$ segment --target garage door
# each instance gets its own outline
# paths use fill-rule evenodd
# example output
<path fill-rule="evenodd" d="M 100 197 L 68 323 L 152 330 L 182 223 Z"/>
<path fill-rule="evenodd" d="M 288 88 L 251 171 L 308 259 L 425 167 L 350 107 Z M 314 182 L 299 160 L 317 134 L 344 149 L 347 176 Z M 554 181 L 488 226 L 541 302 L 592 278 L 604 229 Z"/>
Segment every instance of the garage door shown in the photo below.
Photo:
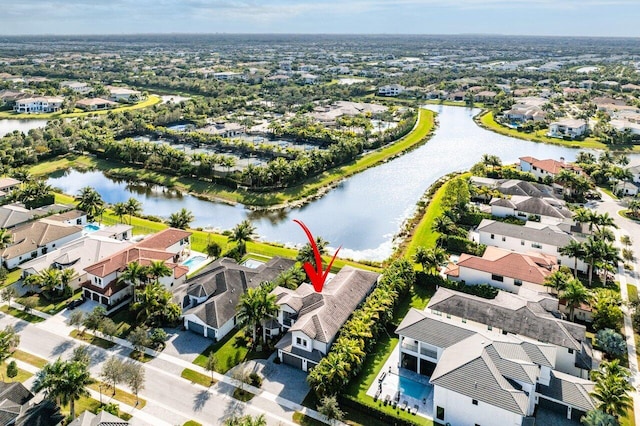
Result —
<path fill-rule="evenodd" d="M 204 326 L 197 323 L 191 321 L 187 321 L 188 329 L 193 332 L 198 334 L 204 336 Z"/>
<path fill-rule="evenodd" d="M 286 353 L 283 353 L 283 360 L 282 358 L 283 363 L 287 364 L 299 369 L 302 369 L 302 359 L 300 358 L 295 357 Z"/>

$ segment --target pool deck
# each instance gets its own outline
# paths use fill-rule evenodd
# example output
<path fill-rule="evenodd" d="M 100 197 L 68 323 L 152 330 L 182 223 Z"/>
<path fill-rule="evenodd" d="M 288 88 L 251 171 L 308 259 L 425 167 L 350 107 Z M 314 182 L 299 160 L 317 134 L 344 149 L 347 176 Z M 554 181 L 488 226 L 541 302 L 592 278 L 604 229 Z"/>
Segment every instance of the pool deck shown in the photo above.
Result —
<path fill-rule="evenodd" d="M 213 259 L 209 258 L 206 254 L 195 251 L 192 250 L 189 254 L 190 255 L 179 264 L 183 265 L 191 259 L 198 257 L 202 257 L 205 259 L 201 261 L 203 262 L 197 264 L 192 267 L 186 265 L 189 269 L 188 275 L 192 275 L 195 272 L 201 269 L 213 261 Z"/>
<path fill-rule="evenodd" d="M 418 409 L 416 414 L 429 419 L 433 419 L 433 386 L 429 384 L 429 378 L 406 369 L 398 367 L 399 351 L 399 345 L 396 346 L 380 370 L 376 378 L 369 389 L 367 390 L 367 394 L 375 399 L 376 394 L 380 388 L 380 392 L 378 399 L 384 401 L 388 395 L 391 404 L 397 391 L 399 390 L 397 384 L 385 379 L 387 375 L 395 375 L 415 381 L 424 385 L 423 399 L 417 399 L 411 396 L 401 393 L 397 402 L 398 406 L 402 408 L 406 400 L 408 410 L 413 410 L 416 405 Z M 384 373 L 385 378 L 381 383 L 379 380 Z"/>

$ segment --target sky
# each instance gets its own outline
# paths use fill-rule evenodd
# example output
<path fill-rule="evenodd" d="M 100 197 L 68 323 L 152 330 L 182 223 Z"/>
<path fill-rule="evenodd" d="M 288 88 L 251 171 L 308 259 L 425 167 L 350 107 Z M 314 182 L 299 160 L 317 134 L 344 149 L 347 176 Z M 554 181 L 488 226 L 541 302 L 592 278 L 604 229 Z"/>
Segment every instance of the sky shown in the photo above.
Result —
<path fill-rule="evenodd" d="M 640 37 L 640 26 L 636 23 L 640 15 L 640 0 L 23 0 L 13 1 L 5 0 L 0 2 L 0 35 L 50 34 L 125 34 L 148 33 L 327 33 L 353 34 L 476 34 Z"/>

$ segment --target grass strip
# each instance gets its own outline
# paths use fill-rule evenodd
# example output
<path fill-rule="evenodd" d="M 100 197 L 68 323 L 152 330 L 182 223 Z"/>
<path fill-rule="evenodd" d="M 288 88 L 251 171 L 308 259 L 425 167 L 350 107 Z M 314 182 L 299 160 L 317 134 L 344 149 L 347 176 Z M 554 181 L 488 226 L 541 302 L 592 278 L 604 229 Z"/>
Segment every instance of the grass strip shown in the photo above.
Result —
<path fill-rule="evenodd" d="M 6 314 L 8 314 L 25 321 L 32 323 L 39 323 L 44 321 L 45 319 L 16 308 L 4 305 L 0 307 L 0 311 Z"/>
<path fill-rule="evenodd" d="M 186 368 L 181 372 L 181 377 L 185 378 L 193 383 L 196 383 L 206 387 L 208 387 L 218 382 L 214 379 L 211 379 L 211 377 L 191 369 Z"/>
<path fill-rule="evenodd" d="M 72 330 L 69 334 L 71 337 L 101 348 L 104 349 L 112 349 L 116 344 L 107 340 L 96 336 L 85 331 L 81 332 L 78 330 Z"/>

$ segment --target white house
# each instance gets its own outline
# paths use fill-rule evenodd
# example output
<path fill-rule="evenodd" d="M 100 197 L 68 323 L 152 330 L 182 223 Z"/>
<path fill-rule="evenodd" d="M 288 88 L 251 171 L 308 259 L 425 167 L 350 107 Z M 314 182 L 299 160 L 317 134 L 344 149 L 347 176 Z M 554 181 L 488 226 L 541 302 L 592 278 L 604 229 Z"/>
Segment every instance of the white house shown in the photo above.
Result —
<path fill-rule="evenodd" d="M 537 179 L 541 180 L 549 176 L 553 179 L 562 170 L 566 170 L 578 175 L 583 174 L 582 169 L 578 166 L 567 163 L 564 161 L 559 161 L 551 159 L 539 160 L 533 157 L 528 156 L 524 157 L 519 157 L 520 163 L 519 167 L 521 171 L 532 173 Z"/>
<path fill-rule="evenodd" d="M 14 190 L 19 189 L 22 182 L 16 179 L 8 177 L 0 178 L 0 201 L 4 199 L 10 192 Z"/>
<path fill-rule="evenodd" d="M 546 113 L 539 107 L 534 105 L 522 104 L 514 104 L 510 109 L 503 112 L 503 117 L 510 121 L 515 122 L 523 122 L 531 120 L 535 122 L 540 121 L 544 121 L 546 117 Z"/>
<path fill-rule="evenodd" d="M 56 112 L 60 110 L 65 99 L 58 97 L 31 97 L 16 100 L 13 109 L 16 113 L 47 113 Z"/>
<path fill-rule="evenodd" d="M 183 320 L 185 328 L 190 331 L 216 341 L 225 337 L 237 324 L 236 309 L 242 295 L 250 288 L 258 288 L 262 282 L 268 282 L 274 280 L 279 274 L 293 266 L 295 262 L 284 258 L 276 257 L 256 268 L 240 265 L 232 259 L 226 258 L 219 259 L 201 269 L 182 286 L 174 292 L 174 300 L 181 305 L 183 312 Z"/>
<path fill-rule="evenodd" d="M 4 263 L 7 269 L 11 269 L 26 261 L 43 255 L 50 251 L 82 236 L 83 226 L 71 225 L 47 218 L 45 218 L 19 226 L 9 231 L 12 238 L 10 245 L 0 252 Z"/>
<path fill-rule="evenodd" d="M 230 71 L 224 71 L 222 72 L 216 72 L 212 74 L 215 79 L 222 81 L 229 81 L 233 80 L 242 79 L 244 74 Z"/>
<path fill-rule="evenodd" d="M 94 89 L 88 84 L 83 82 L 71 81 L 64 81 L 59 84 L 62 89 L 67 88 L 75 93 L 84 95 L 89 93 Z"/>
<path fill-rule="evenodd" d="M 106 257 L 122 250 L 130 246 L 131 242 L 88 234 L 78 239 L 65 244 L 56 249 L 25 263 L 20 265 L 23 278 L 29 275 L 38 274 L 47 269 L 52 268 L 63 270 L 64 269 L 73 269 L 75 273 L 75 279 L 69 285 L 74 290 L 80 287 L 80 284 L 88 280 L 84 269 Z"/>
<path fill-rule="evenodd" d="M 380 274 L 346 266 L 325 284 L 321 293 L 316 293 L 311 284 L 303 283 L 295 291 L 278 286 L 272 293 L 277 296 L 277 303 L 280 307 L 277 322 L 266 326 L 272 336 L 286 330 L 285 336 L 276 344 L 279 358 L 284 363 L 306 371 L 318 364 L 327 353 L 340 329 L 355 309 L 361 304 L 377 283 Z"/>
<path fill-rule="evenodd" d="M 636 183 L 627 181 L 616 181 L 613 187 L 613 192 L 621 196 L 634 196 L 638 194 L 638 186 Z"/>
<path fill-rule="evenodd" d="M 386 85 L 378 88 L 378 95 L 383 96 L 397 96 L 404 92 L 405 91 L 405 87 L 401 85 L 397 84 L 392 84 L 390 85 Z"/>
<path fill-rule="evenodd" d="M 455 425 L 510 425 L 519 426 L 532 423 L 536 406 L 552 404 L 559 409 L 564 408 L 567 418 L 577 419 L 596 406 L 589 394 L 593 389 L 593 382 L 566 374 L 556 370 L 558 348 L 554 345 L 510 334 L 506 335 L 493 333 L 482 327 L 439 314 L 411 309 L 396 331 L 400 337 L 399 366 L 423 374 L 428 373 L 433 390 L 434 417 L 440 422 Z"/>
<path fill-rule="evenodd" d="M 561 230 L 556 226 L 528 221 L 524 226 L 486 219 L 479 224 L 472 237 L 475 241 L 487 245 L 522 253 L 534 252 L 541 253 L 557 257 L 559 265 L 565 265 L 573 269 L 576 265 L 576 258 L 567 256 L 560 253 L 560 249 L 567 246 L 571 241 L 583 242 L 585 238 Z M 577 259 L 577 269 L 586 274 L 588 266 L 584 261 Z"/>
<path fill-rule="evenodd" d="M 562 200 L 550 197 L 546 198 L 527 196 L 512 195 L 510 198 L 496 198 L 490 201 L 491 213 L 493 216 L 500 217 L 514 216 L 522 220 L 533 220 L 553 225 L 565 222 L 570 223 L 573 213 L 566 207 L 566 203 Z"/>
<path fill-rule="evenodd" d="M 106 86 L 105 88 L 109 91 L 110 95 L 109 100 L 116 102 L 129 102 L 133 100 L 137 100 L 141 97 L 141 92 L 139 91 L 127 88 L 114 86 Z"/>
<path fill-rule="evenodd" d="M 427 310 L 437 315 L 441 315 L 469 326 L 478 327 L 490 338 L 503 335 L 514 335 L 526 340 L 530 339 L 555 346 L 556 350 L 556 360 L 554 368 L 561 372 L 586 379 L 593 366 L 592 351 L 590 340 L 586 338 L 586 328 L 582 325 L 560 319 L 557 299 L 547 294 L 529 292 L 526 296 L 500 291 L 494 299 L 487 299 L 440 287 L 429 301 Z"/>
<path fill-rule="evenodd" d="M 105 99 L 99 98 L 89 98 L 85 99 L 81 99 L 76 102 L 76 107 L 82 109 L 86 111 L 92 111 L 105 110 L 117 106 L 116 102 Z"/>
<path fill-rule="evenodd" d="M 568 119 L 563 119 L 550 124 L 549 129 L 548 135 L 554 137 L 569 137 L 574 139 L 583 135 L 587 132 L 588 128 L 588 124 L 586 120 Z"/>
<path fill-rule="evenodd" d="M 462 253 L 457 263 L 450 263 L 443 273 L 451 280 L 464 282 L 469 285 L 488 284 L 499 289 L 518 294 L 522 288 L 539 292 L 545 292 L 544 281 L 547 276 L 557 269 L 557 262 L 554 256 L 543 254 L 522 254 L 494 247 L 487 247 L 482 257 Z"/>

